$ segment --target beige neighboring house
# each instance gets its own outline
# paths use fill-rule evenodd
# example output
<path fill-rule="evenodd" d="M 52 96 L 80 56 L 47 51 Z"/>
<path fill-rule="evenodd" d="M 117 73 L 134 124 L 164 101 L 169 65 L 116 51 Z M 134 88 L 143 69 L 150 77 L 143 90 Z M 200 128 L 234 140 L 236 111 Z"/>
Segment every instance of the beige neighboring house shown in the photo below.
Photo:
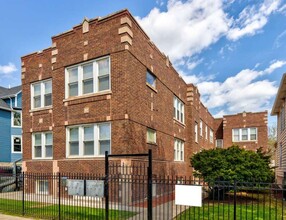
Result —
<path fill-rule="evenodd" d="M 286 89 L 286 74 L 285 72 L 280 83 L 279 89 L 277 93 L 276 97 L 272 110 L 271 114 L 272 116 L 277 115 L 277 144 L 275 154 L 276 165 L 275 174 L 276 181 L 279 185 L 280 184 L 284 183 L 286 179 L 286 142 L 285 137 L 286 139 L 285 118 L 285 109 Z"/>

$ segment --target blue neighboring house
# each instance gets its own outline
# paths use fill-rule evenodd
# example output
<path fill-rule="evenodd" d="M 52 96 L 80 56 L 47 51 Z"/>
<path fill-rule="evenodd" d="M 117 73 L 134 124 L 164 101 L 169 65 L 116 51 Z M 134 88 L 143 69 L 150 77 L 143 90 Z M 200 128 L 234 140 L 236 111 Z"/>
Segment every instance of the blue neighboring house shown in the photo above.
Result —
<path fill-rule="evenodd" d="M 11 87 L 13 88 L 5 88 L 0 86 L 0 162 L 13 162 L 17 160 L 22 158 L 22 91 L 21 86 Z"/>

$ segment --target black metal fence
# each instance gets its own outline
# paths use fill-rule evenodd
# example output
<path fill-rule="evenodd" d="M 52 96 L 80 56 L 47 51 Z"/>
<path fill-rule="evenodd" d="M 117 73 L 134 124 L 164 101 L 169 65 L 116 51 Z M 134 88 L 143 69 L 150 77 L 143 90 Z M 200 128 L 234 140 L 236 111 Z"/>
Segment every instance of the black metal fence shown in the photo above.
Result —
<path fill-rule="evenodd" d="M 50 174 L 21 173 L 16 175 L 4 173 L 0 173 L 0 213 L 32 217 L 40 219 L 136 219 L 140 220 L 148 219 L 148 180 L 145 166 L 110 165 L 109 170 L 108 187 L 109 211 L 106 217 L 106 191 L 104 194 L 105 175 L 81 174 L 62 173 Z M 283 197 L 285 190 L 282 186 L 271 183 L 249 182 L 226 182 L 222 181 L 209 184 L 202 181 L 190 178 L 166 177 L 162 178 L 152 177 L 152 219 L 166 220 L 177 219 L 262 219 L 286 219 L 285 204 Z M 202 207 L 195 207 L 176 205 L 175 193 L 177 185 L 192 186 L 201 186 L 202 192 Z M 192 201 L 192 194 L 185 193 L 186 198 Z"/>

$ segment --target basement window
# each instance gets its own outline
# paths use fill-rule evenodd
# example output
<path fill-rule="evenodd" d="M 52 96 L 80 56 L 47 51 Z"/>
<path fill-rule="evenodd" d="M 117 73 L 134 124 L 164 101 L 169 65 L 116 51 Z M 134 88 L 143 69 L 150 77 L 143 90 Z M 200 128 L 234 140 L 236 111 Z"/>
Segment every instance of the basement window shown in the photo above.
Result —
<path fill-rule="evenodd" d="M 147 143 L 156 144 L 156 130 L 150 129 L 152 128 L 147 128 Z"/>

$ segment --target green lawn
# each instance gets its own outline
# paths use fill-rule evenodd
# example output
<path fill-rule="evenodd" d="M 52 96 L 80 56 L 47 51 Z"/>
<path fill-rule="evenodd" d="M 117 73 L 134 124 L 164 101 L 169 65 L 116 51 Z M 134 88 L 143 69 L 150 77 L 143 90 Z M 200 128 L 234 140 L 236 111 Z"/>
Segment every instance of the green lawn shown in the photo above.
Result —
<path fill-rule="evenodd" d="M 61 205 L 61 219 L 72 219 L 70 220 L 77 219 L 101 219 L 101 220 L 105 218 L 105 209 L 85 207 Z M 25 217 L 31 217 L 43 219 L 57 219 L 58 215 L 59 205 L 41 203 L 39 202 L 33 202 L 25 201 Z M 22 216 L 22 201 L 4 199 L 0 199 L 0 213 L 11 215 Z M 111 210 L 109 212 L 109 219 L 127 219 L 137 214 L 134 212 Z"/>
<path fill-rule="evenodd" d="M 229 219 L 233 219 L 234 213 L 234 205 L 218 204 L 205 204 L 202 208 L 193 207 L 188 209 L 180 215 L 176 217 L 177 220 L 190 219 L 194 220 L 209 219 L 223 219 L 227 220 Z M 278 207 L 273 207 L 265 206 L 258 204 L 253 205 L 251 204 L 247 205 L 237 205 L 236 215 L 237 219 L 246 220 L 246 219 L 255 220 L 264 220 L 268 219 L 271 220 L 278 219 L 282 219 L 282 208 L 277 206 Z M 286 212 L 284 209 L 283 212 L 284 218 L 286 218 Z"/>

